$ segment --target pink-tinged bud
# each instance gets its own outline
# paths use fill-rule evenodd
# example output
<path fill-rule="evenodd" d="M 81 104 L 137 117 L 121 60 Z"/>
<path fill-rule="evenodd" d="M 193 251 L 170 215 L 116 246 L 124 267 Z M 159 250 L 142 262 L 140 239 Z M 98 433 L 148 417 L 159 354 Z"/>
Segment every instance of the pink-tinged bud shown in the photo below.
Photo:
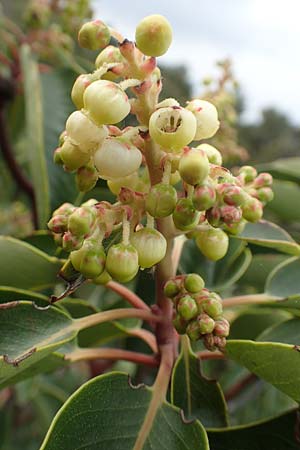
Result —
<path fill-rule="evenodd" d="M 253 183 L 253 186 L 256 188 L 269 187 L 271 186 L 273 182 L 273 178 L 271 174 L 267 173 L 260 173 L 256 178 Z"/>
<path fill-rule="evenodd" d="M 158 183 L 151 188 L 146 198 L 145 206 L 148 213 L 152 216 L 156 218 L 160 218 L 169 216 L 174 210 L 176 205 L 177 199 L 177 191 L 173 186 L 162 183 Z"/>
<path fill-rule="evenodd" d="M 191 296 L 186 294 L 181 297 L 178 302 L 177 307 L 177 311 L 179 314 L 184 320 L 188 321 L 196 317 L 198 313 L 198 310 L 197 305 L 195 301 Z"/>
<path fill-rule="evenodd" d="M 205 216 L 210 225 L 214 227 L 219 227 L 222 223 L 221 213 L 221 209 L 217 206 L 214 206 L 206 211 Z"/>
<path fill-rule="evenodd" d="M 217 110 L 213 104 L 204 100 L 196 99 L 188 102 L 187 109 L 193 113 L 196 119 L 197 123 L 196 132 L 193 140 L 197 140 L 206 139 L 212 137 L 217 131 L 220 125 L 218 118 L 218 114 Z"/>
<path fill-rule="evenodd" d="M 81 248 L 78 250 L 73 251 L 70 255 L 71 262 L 74 268 L 88 278 L 94 278 L 100 275 L 103 271 L 105 266 L 106 256 L 103 247 L 94 238 L 89 240 L 85 240 Z"/>
<path fill-rule="evenodd" d="M 225 202 L 229 205 L 236 206 L 240 206 L 244 204 L 247 199 L 248 196 L 246 192 L 240 187 L 236 185 L 229 185 L 224 188 L 223 193 L 223 198 Z"/>
<path fill-rule="evenodd" d="M 192 341 L 196 341 L 202 337 L 201 334 L 201 333 L 198 320 L 193 320 L 187 325 L 186 330 L 186 332 L 189 337 Z"/>
<path fill-rule="evenodd" d="M 191 293 L 196 293 L 202 290 L 203 289 L 205 284 L 203 278 L 199 275 L 195 273 L 190 273 L 192 274 L 187 274 L 184 279 L 184 286 L 187 291 Z"/>
<path fill-rule="evenodd" d="M 58 208 L 54 211 L 52 215 L 54 216 L 57 215 L 65 215 L 69 216 L 75 209 L 75 207 L 73 204 L 69 203 L 65 202 L 67 203 L 64 203 Z"/>
<path fill-rule="evenodd" d="M 197 293 L 192 295 L 197 305 L 198 310 L 198 314 L 200 314 L 204 312 L 203 307 L 204 302 L 209 298 L 209 291 L 206 289 L 202 289 L 201 291 Z"/>
<path fill-rule="evenodd" d="M 180 280 L 175 279 L 171 279 L 167 281 L 164 286 L 164 295 L 169 298 L 174 299 L 179 293 L 181 289 L 180 282 Z"/>
<path fill-rule="evenodd" d="M 69 231 L 65 232 L 62 239 L 62 246 L 65 251 L 70 252 L 76 250 L 77 250 L 82 246 L 83 242 L 83 236 L 78 236 L 74 235 Z"/>
<path fill-rule="evenodd" d="M 257 190 L 257 198 L 264 204 L 265 204 L 272 201 L 274 197 L 274 194 L 271 188 L 269 187 L 262 187 Z"/>
<path fill-rule="evenodd" d="M 240 178 L 246 183 L 254 181 L 257 175 L 257 172 L 255 168 L 251 166 L 244 166 L 239 169 L 239 178 Z"/>
<path fill-rule="evenodd" d="M 197 318 L 200 331 L 201 334 L 209 334 L 213 332 L 215 325 L 215 321 L 208 315 L 204 313 L 202 313 Z"/>
<path fill-rule="evenodd" d="M 95 224 L 96 214 L 95 210 L 92 208 L 87 206 L 83 206 L 75 209 L 75 211 L 69 216 L 68 223 L 68 229 L 73 235 L 78 236 L 85 236 L 91 233 L 93 225 Z"/>
<path fill-rule="evenodd" d="M 83 96 L 86 89 L 91 83 L 92 81 L 92 75 L 90 74 L 82 74 L 77 77 L 77 78 L 72 88 L 71 94 L 71 98 L 74 104 L 78 110 L 82 109 L 84 105 L 83 100 Z"/>
<path fill-rule="evenodd" d="M 201 252 L 210 260 L 216 261 L 222 258 L 226 255 L 228 249 L 229 243 L 229 239 L 227 235 L 223 230 L 219 229 L 210 229 L 205 231 L 199 231 L 196 238 L 196 243 Z"/>
<path fill-rule="evenodd" d="M 176 316 L 173 321 L 173 325 L 176 330 L 178 334 L 182 335 L 186 333 L 187 323 L 180 315 L 176 315 Z"/>
<path fill-rule="evenodd" d="M 149 268 L 155 265 L 161 261 L 165 256 L 167 247 L 167 243 L 165 237 L 158 231 L 154 229 L 146 227 L 135 232 L 131 235 L 130 241 L 138 252 L 138 260 L 140 267 L 145 268 Z"/>
<path fill-rule="evenodd" d="M 139 268 L 138 261 L 138 253 L 134 246 L 130 244 L 126 244 L 120 243 L 110 247 L 107 254 L 106 267 L 107 272 L 112 276 L 112 278 L 120 282 L 126 283 L 133 279 L 137 273 Z"/>
<path fill-rule="evenodd" d="M 114 124 L 119 122 L 125 118 L 130 112 L 130 104 L 127 95 L 119 85 L 113 82 L 105 80 L 99 80 L 94 82 L 89 86 L 86 89 L 84 93 L 84 107 L 92 121 L 99 126 L 105 124 Z"/>
<path fill-rule="evenodd" d="M 122 75 L 123 70 L 124 72 L 124 67 L 122 63 L 124 62 L 124 58 L 123 58 L 119 48 L 110 45 L 100 52 L 95 61 L 95 65 L 97 69 L 101 68 L 104 64 L 121 63 L 111 69 L 101 76 L 101 79 L 113 81 Z"/>
<path fill-rule="evenodd" d="M 50 230 L 54 233 L 64 233 L 67 229 L 68 218 L 67 215 L 61 214 L 63 215 L 57 215 L 59 214 L 55 215 L 50 219 L 50 220 L 47 225 Z"/>
<path fill-rule="evenodd" d="M 68 170 L 73 171 L 84 165 L 89 161 L 90 157 L 88 153 L 81 151 L 79 147 L 75 145 L 68 138 L 64 143 L 62 147 L 61 146 L 60 156 L 65 166 Z"/>
<path fill-rule="evenodd" d="M 214 334 L 217 336 L 222 337 L 226 337 L 229 335 L 230 329 L 230 325 L 228 321 L 224 318 L 220 319 L 215 322 Z"/>
<path fill-rule="evenodd" d="M 196 147 L 198 149 L 200 149 L 205 152 L 207 156 L 210 163 L 213 164 L 220 166 L 222 166 L 222 156 L 219 150 L 216 149 L 216 148 L 209 144 L 203 143 L 205 144 L 201 144 Z"/>
<path fill-rule="evenodd" d="M 155 57 L 163 55 L 168 49 L 171 44 L 172 40 L 172 29 L 170 24 L 165 17 L 155 14 L 146 17 L 140 21 L 136 28 L 135 38 L 137 47 L 140 51 L 146 55 Z"/>
<path fill-rule="evenodd" d="M 208 159 L 205 153 L 201 150 L 193 148 L 191 149 L 188 148 L 183 154 L 179 161 L 179 165 L 178 169 L 181 177 L 186 183 L 192 185 L 201 184 L 207 178 L 209 171 L 209 164 Z"/>
<path fill-rule="evenodd" d="M 193 203 L 195 207 L 198 211 L 204 211 L 210 209 L 215 204 L 216 200 L 216 192 L 213 186 L 213 185 L 207 183 L 205 184 L 199 185 L 195 187 L 193 195 Z"/>
<path fill-rule="evenodd" d="M 227 205 L 223 205 L 225 206 L 220 207 L 220 212 L 222 220 L 227 224 L 235 223 L 239 222 L 242 218 L 242 212 L 241 208 L 233 206 Z"/>
<path fill-rule="evenodd" d="M 214 336 L 214 346 L 220 350 L 221 351 L 223 351 L 226 345 L 226 338 L 224 337 Z"/>
<path fill-rule="evenodd" d="M 78 35 L 78 39 L 79 45 L 83 48 L 91 50 L 97 50 L 106 47 L 109 43 L 111 37 L 109 29 L 105 23 L 99 20 L 93 20 L 95 21 L 88 22 L 83 25 L 79 31 Z"/>
<path fill-rule="evenodd" d="M 139 149 L 129 143 L 123 142 L 121 138 L 111 137 L 113 138 L 106 138 L 104 142 L 94 154 L 94 162 L 101 178 L 106 179 L 118 179 L 136 172 L 142 163 L 142 155 Z"/>
<path fill-rule="evenodd" d="M 211 297 L 210 297 L 203 303 L 202 307 L 204 312 L 214 319 L 217 319 L 222 315 L 223 309 L 221 301 L 215 298 Z"/>
<path fill-rule="evenodd" d="M 263 213 L 263 209 L 262 204 L 258 199 L 251 197 L 247 200 L 247 201 L 242 207 L 243 214 L 243 218 L 250 222 L 254 223 L 258 221 L 262 218 Z"/>
<path fill-rule="evenodd" d="M 212 333 L 211 333 L 204 335 L 203 339 L 203 343 L 206 348 L 211 351 L 212 351 L 216 350 L 215 339 L 214 341 L 215 337 Z"/>
<path fill-rule="evenodd" d="M 195 208 L 191 200 L 187 198 L 179 199 L 177 203 L 173 214 L 173 219 L 175 227 L 180 230 L 186 231 L 191 230 L 196 227 L 199 222 L 200 214 Z"/>
<path fill-rule="evenodd" d="M 98 173 L 94 166 L 90 164 L 82 167 L 77 170 L 76 179 L 76 183 L 77 187 L 80 192 L 85 192 L 89 191 L 94 188 L 97 182 L 98 178 Z"/>

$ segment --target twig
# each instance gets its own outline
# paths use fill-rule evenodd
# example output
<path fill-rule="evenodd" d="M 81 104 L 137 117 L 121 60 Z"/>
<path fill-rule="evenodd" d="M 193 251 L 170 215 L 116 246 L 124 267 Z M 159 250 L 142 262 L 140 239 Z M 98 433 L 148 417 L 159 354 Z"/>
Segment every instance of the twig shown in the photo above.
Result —
<path fill-rule="evenodd" d="M 226 401 L 230 401 L 231 400 L 235 397 L 248 385 L 252 383 L 257 380 L 257 376 L 251 373 L 247 375 L 235 384 L 225 393 L 225 397 Z"/>
<path fill-rule="evenodd" d="M 134 307 L 148 311 L 150 311 L 150 308 L 141 298 L 124 286 L 114 281 L 109 281 L 105 286 L 118 294 Z"/>
<path fill-rule="evenodd" d="M 84 349 L 80 349 L 70 353 L 65 356 L 65 359 L 72 362 L 86 360 L 91 360 L 104 359 L 117 361 L 118 360 L 124 360 L 133 362 L 139 364 L 147 365 L 153 367 L 157 367 L 159 363 L 157 359 L 154 355 L 149 355 L 142 353 L 135 352 L 122 349 L 108 348 L 100 348 L 96 349 L 92 348 L 88 348 Z"/>
<path fill-rule="evenodd" d="M 248 294 L 250 295 L 246 295 L 231 297 L 225 298 L 222 303 L 224 308 L 226 308 L 243 305 L 254 304 L 260 304 L 267 303 L 271 301 L 281 300 L 280 299 L 280 297 L 276 297 L 266 294 Z"/>
<path fill-rule="evenodd" d="M 218 351 L 213 352 L 209 351 L 201 351 L 197 353 L 197 357 L 202 360 L 212 360 L 219 359 L 223 359 L 227 356 L 223 353 Z"/>

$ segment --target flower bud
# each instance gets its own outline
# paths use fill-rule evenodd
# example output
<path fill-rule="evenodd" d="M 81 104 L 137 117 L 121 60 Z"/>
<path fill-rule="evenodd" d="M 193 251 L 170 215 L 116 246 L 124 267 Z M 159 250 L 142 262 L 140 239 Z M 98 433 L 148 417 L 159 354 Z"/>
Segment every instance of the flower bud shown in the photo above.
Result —
<path fill-rule="evenodd" d="M 180 333 L 181 335 L 186 333 L 187 323 L 179 314 L 177 315 L 176 316 L 174 320 L 173 318 L 173 325 L 179 335 Z"/>
<path fill-rule="evenodd" d="M 184 320 L 188 321 L 196 317 L 198 313 L 198 310 L 197 305 L 195 301 L 192 297 L 188 295 L 183 295 L 179 300 L 177 306 L 177 310 L 180 315 Z"/>
<path fill-rule="evenodd" d="M 62 147 L 61 146 L 60 156 L 67 169 L 71 171 L 77 170 L 77 169 L 85 164 L 89 161 L 90 157 L 89 153 L 83 152 L 82 152 L 80 148 L 72 143 L 70 139 L 67 139 L 64 143 Z"/>
<path fill-rule="evenodd" d="M 94 162 L 101 178 L 108 179 L 121 178 L 136 172 L 140 166 L 142 161 L 142 155 L 139 149 L 132 145 L 128 144 L 117 138 L 111 137 L 112 138 L 107 138 L 94 154 Z"/>
<path fill-rule="evenodd" d="M 65 251 L 70 252 L 78 249 L 82 246 L 84 238 L 82 237 L 84 236 L 78 236 L 74 235 L 69 231 L 68 231 L 63 235 L 62 240 L 62 246 Z"/>
<path fill-rule="evenodd" d="M 83 100 L 83 95 L 85 91 L 86 88 L 91 84 L 92 80 L 92 75 L 90 74 L 82 74 L 77 77 L 77 78 L 72 88 L 71 94 L 71 98 L 74 104 L 78 110 L 82 109 L 84 105 Z"/>
<path fill-rule="evenodd" d="M 150 137 L 167 152 L 178 151 L 188 144 L 193 140 L 196 129 L 196 120 L 192 113 L 183 108 L 174 106 L 176 107 L 168 107 L 160 108 L 153 112 L 150 118 L 149 127 Z"/>
<path fill-rule="evenodd" d="M 135 39 L 137 48 L 143 53 L 148 56 L 160 56 L 166 53 L 172 41 L 172 29 L 170 24 L 165 17 L 155 14 L 146 17 L 140 21 L 136 28 Z"/>
<path fill-rule="evenodd" d="M 66 202 L 67 203 L 64 203 L 58 208 L 54 211 L 52 215 L 54 216 L 57 215 L 66 215 L 68 216 L 76 209 L 74 205 L 70 203 Z"/>
<path fill-rule="evenodd" d="M 215 322 L 211 317 L 204 313 L 202 313 L 197 318 L 200 331 L 201 334 L 208 334 L 213 332 L 215 326 Z"/>
<path fill-rule="evenodd" d="M 50 230 L 55 233 L 64 233 L 67 229 L 68 220 L 68 216 L 64 214 L 56 214 L 58 215 L 53 215 L 51 219 L 49 221 L 47 225 Z"/>
<path fill-rule="evenodd" d="M 198 310 L 198 314 L 204 313 L 203 312 L 203 305 L 205 301 L 209 298 L 209 291 L 206 289 L 202 289 L 201 291 L 192 295 L 197 305 Z"/>
<path fill-rule="evenodd" d="M 177 191 L 173 186 L 162 183 L 158 183 L 151 188 L 146 198 L 145 206 L 148 213 L 155 218 L 160 218 L 169 216 L 174 210 L 176 205 L 177 199 Z"/>
<path fill-rule="evenodd" d="M 98 126 L 105 124 L 114 124 L 119 122 L 125 118 L 130 112 L 130 104 L 126 94 L 119 85 L 113 82 L 105 80 L 99 80 L 94 82 L 86 88 L 83 98 L 84 100 L 84 107 L 87 111 L 90 118 Z"/>
<path fill-rule="evenodd" d="M 119 48 L 109 45 L 104 49 L 100 52 L 95 61 L 95 65 L 97 69 L 101 68 L 104 64 L 117 63 L 122 63 L 124 60 Z M 117 79 L 120 75 L 113 72 L 113 71 L 110 70 L 101 76 L 101 79 L 113 81 Z"/>
<path fill-rule="evenodd" d="M 219 206 L 213 206 L 213 207 L 207 210 L 205 214 L 206 219 L 211 226 L 217 228 L 221 226 L 222 225 L 221 210 Z"/>
<path fill-rule="evenodd" d="M 246 183 L 254 181 L 257 175 L 257 172 L 255 168 L 251 166 L 244 166 L 239 169 L 239 175 L 243 180 Z"/>
<path fill-rule="evenodd" d="M 212 184 L 207 183 L 203 184 L 202 184 L 195 187 L 193 195 L 193 203 L 195 207 L 198 211 L 204 211 L 209 209 L 215 204 L 216 200 L 216 192 Z"/>
<path fill-rule="evenodd" d="M 218 114 L 217 110 L 213 104 L 205 100 L 195 99 L 188 103 L 186 108 L 193 113 L 195 117 L 197 122 L 197 126 L 195 135 L 193 140 L 197 140 L 206 139 L 212 137 L 217 131 L 219 127 L 220 123 L 218 119 Z"/>
<path fill-rule="evenodd" d="M 167 281 L 164 286 L 164 295 L 169 298 L 173 298 L 172 299 L 180 292 L 181 288 L 180 289 L 180 284 L 178 281 L 178 280 L 171 279 Z"/>
<path fill-rule="evenodd" d="M 109 29 L 106 24 L 99 20 L 93 20 L 95 21 L 88 22 L 83 25 L 79 31 L 78 35 L 78 39 L 79 45 L 83 48 L 90 50 L 95 50 L 104 48 L 108 45 L 111 37 Z"/>
<path fill-rule="evenodd" d="M 274 194 L 271 188 L 269 187 L 262 187 L 257 190 L 257 198 L 264 204 L 265 204 L 273 200 L 274 196 Z"/>
<path fill-rule="evenodd" d="M 222 156 L 219 150 L 216 149 L 216 148 L 209 144 L 204 143 L 199 145 L 195 148 L 203 150 L 206 154 L 210 163 L 216 165 L 222 166 Z"/>
<path fill-rule="evenodd" d="M 200 213 L 195 208 L 191 200 L 187 198 L 182 198 L 184 199 L 179 199 L 176 205 L 175 209 L 173 213 L 173 219 L 175 227 L 180 230 L 187 231 L 192 229 L 196 227 L 199 221 L 200 217 Z"/>
<path fill-rule="evenodd" d="M 228 248 L 229 243 L 229 239 L 227 235 L 223 230 L 219 229 L 210 229 L 203 231 L 199 231 L 196 238 L 196 243 L 201 252 L 210 260 L 216 261 L 222 258 L 226 255 Z"/>
<path fill-rule="evenodd" d="M 88 278 L 94 278 L 98 276 L 103 272 L 105 265 L 106 256 L 103 248 L 94 238 L 89 240 L 85 240 L 81 248 L 78 250 L 73 251 L 70 255 L 71 262 L 74 268 Z"/>
<path fill-rule="evenodd" d="M 78 236 L 83 236 L 88 235 L 91 231 L 93 225 L 94 225 L 96 216 L 94 211 L 91 207 L 83 206 L 75 209 L 75 211 L 69 216 L 68 223 L 68 229 L 73 235 Z"/>
<path fill-rule="evenodd" d="M 94 166 L 92 164 L 88 164 L 79 168 L 77 171 L 76 178 L 76 183 L 77 187 L 80 192 L 85 192 L 89 191 L 94 188 L 97 182 L 98 178 L 98 173 Z"/>
<path fill-rule="evenodd" d="M 63 165 L 64 163 L 62 159 L 60 154 L 61 152 L 61 148 L 59 147 L 57 148 L 56 148 L 53 154 L 53 161 L 54 163 L 59 165 Z"/>
<path fill-rule="evenodd" d="M 167 243 L 165 237 L 158 231 L 154 229 L 146 227 L 139 230 L 133 233 L 130 239 L 132 244 L 138 252 L 138 258 L 139 266 L 143 268 L 149 268 L 160 262 L 164 257 L 166 253 Z"/>
<path fill-rule="evenodd" d="M 187 291 L 191 293 L 196 293 L 202 290 L 203 289 L 205 284 L 203 278 L 199 275 L 195 273 L 190 273 L 192 274 L 187 274 L 184 279 L 184 286 Z"/>
<path fill-rule="evenodd" d="M 139 268 L 138 261 L 138 253 L 134 246 L 130 244 L 119 243 L 114 245 L 110 247 L 107 254 L 106 267 L 107 272 L 116 280 L 120 282 L 127 282 L 133 279 L 137 273 Z"/>
<path fill-rule="evenodd" d="M 180 159 L 179 164 L 179 172 L 182 179 L 188 184 L 193 185 L 200 184 L 207 178 L 209 171 L 209 164 L 208 159 L 206 155 L 203 151 L 193 148 L 185 151 Z"/>
<path fill-rule="evenodd" d="M 242 217 L 242 212 L 241 208 L 234 206 L 229 205 L 225 205 L 220 207 L 220 214 L 223 221 L 227 224 L 236 223 L 240 221 Z"/>
<path fill-rule="evenodd" d="M 84 114 L 80 111 L 76 111 L 71 114 L 67 120 L 66 125 L 66 129 L 68 136 L 72 141 L 76 145 L 80 147 L 81 151 L 88 152 L 94 149 L 98 146 L 101 145 L 108 134 L 107 128 L 104 126 L 100 127 L 96 125 Z"/>
<path fill-rule="evenodd" d="M 236 235 L 241 234 L 245 227 L 247 222 L 243 219 L 241 219 L 240 222 L 228 224 L 225 224 L 224 230 L 233 235 Z"/>
<path fill-rule="evenodd" d="M 112 279 L 108 272 L 104 269 L 102 273 L 98 276 L 97 277 L 92 279 L 92 282 L 95 284 L 100 285 L 104 285 L 108 283 L 108 282 L 112 280 Z"/>
<path fill-rule="evenodd" d="M 236 185 L 230 185 L 230 184 L 224 188 L 223 193 L 223 198 L 225 202 L 229 205 L 236 206 L 240 206 L 244 204 L 247 199 L 248 196 L 246 192 L 240 187 Z"/>
<path fill-rule="evenodd" d="M 273 178 L 271 174 L 267 173 L 260 173 L 256 178 L 253 183 L 253 186 L 256 188 L 269 187 L 271 186 L 273 182 Z"/>
<path fill-rule="evenodd" d="M 136 190 L 137 184 L 138 186 L 140 180 L 139 177 L 138 172 L 133 172 L 132 174 L 125 176 L 127 177 L 116 178 L 107 181 L 107 183 L 108 187 L 113 194 L 118 195 L 120 194 L 120 192 L 123 187 L 129 188 L 133 190 Z"/>
<path fill-rule="evenodd" d="M 217 319 L 222 315 L 223 309 L 221 301 L 216 298 L 210 297 L 208 299 L 204 301 L 202 307 L 204 312 L 214 319 Z"/>
<path fill-rule="evenodd" d="M 250 222 L 254 223 L 258 221 L 262 218 L 263 212 L 263 208 L 261 203 L 258 199 L 251 197 L 249 197 L 245 204 L 242 206 L 243 218 Z"/>
<path fill-rule="evenodd" d="M 193 320 L 188 324 L 186 328 L 186 332 L 189 337 L 192 341 L 195 341 L 201 338 L 201 333 L 198 320 Z"/>
<path fill-rule="evenodd" d="M 215 324 L 214 333 L 216 336 L 223 337 L 227 337 L 229 334 L 230 329 L 230 325 L 228 321 L 224 318 L 221 319 L 216 321 Z"/>

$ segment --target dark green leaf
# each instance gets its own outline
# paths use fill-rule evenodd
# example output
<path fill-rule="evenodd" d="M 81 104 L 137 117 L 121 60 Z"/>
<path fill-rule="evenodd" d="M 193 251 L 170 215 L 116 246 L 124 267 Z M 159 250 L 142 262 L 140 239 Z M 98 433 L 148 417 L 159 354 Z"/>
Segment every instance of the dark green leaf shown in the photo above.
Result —
<path fill-rule="evenodd" d="M 298 184 L 289 181 L 275 180 L 274 181 L 272 188 L 274 192 L 274 199 L 268 204 L 266 209 L 274 214 L 281 220 L 287 222 L 300 221 L 300 209 L 294 206 L 300 203 L 300 188 Z"/>
<path fill-rule="evenodd" d="M 271 420 L 257 423 L 249 426 L 243 426 L 235 427 L 225 430 L 213 430 L 208 433 L 209 441 L 211 450 L 296 450 L 300 448 L 298 431 L 299 427 L 299 418 L 297 412 L 294 411 Z"/>
<path fill-rule="evenodd" d="M 33 301 L 38 305 L 43 305 L 45 306 L 49 301 L 48 297 L 39 293 L 28 290 L 17 288 L 6 286 L 0 286 L 0 303 L 5 303 L 20 299 Z"/>
<path fill-rule="evenodd" d="M 40 450 L 77 450 L 82 449 L 97 450 L 101 449 L 118 450 L 132 450 L 152 399 L 152 390 L 143 386 L 138 389 L 133 389 L 129 384 L 127 375 L 119 373 L 114 373 L 101 376 L 93 379 L 84 385 L 71 396 L 55 417 Z M 167 403 L 163 403 L 158 409 L 150 425 L 148 434 L 143 450 L 155 449 L 186 450 L 208 450 L 208 444 L 205 431 L 198 421 L 190 424 L 183 423 L 180 417 L 179 410 Z"/>
<path fill-rule="evenodd" d="M 300 345 L 300 318 L 294 318 L 274 325 L 270 327 L 260 334 L 257 338 L 258 341 L 263 342 L 277 342 L 296 345 L 294 346 Z"/>
<path fill-rule="evenodd" d="M 266 282 L 265 291 L 266 293 L 276 297 L 280 297 L 285 298 L 292 296 L 296 296 L 300 298 L 300 259 L 295 257 L 287 260 L 278 265 L 270 274 Z"/>
<path fill-rule="evenodd" d="M 206 378 L 201 372 L 200 361 L 192 350 L 188 338 L 184 336 L 182 342 L 181 352 L 175 364 L 172 375 L 171 396 L 171 402 L 183 410 L 187 419 L 199 419 L 205 427 L 215 428 L 228 426 L 227 409 L 222 391 L 218 383 L 214 380 Z"/>
<path fill-rule="evenodd" d="M 258 165 L 259 172 L 266 171 L 272 174 L 275 178 L 279 179 L 292 181 L 299 182 L 300 180 L 300 157 L 292 157 L 288 158 L 284 158 L 273 161 L 274 162 Z"/>

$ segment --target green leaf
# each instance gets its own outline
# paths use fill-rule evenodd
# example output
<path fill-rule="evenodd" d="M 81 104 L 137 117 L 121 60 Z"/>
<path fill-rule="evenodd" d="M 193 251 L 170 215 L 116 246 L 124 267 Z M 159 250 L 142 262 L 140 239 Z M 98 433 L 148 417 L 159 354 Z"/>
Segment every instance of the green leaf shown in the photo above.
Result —
<path fill-rule="evenodd" d="M 172 375 L 171 396 L 171 402 L 183 410 L 187 419 L 199 419 L 205 427 L 215 428 L 228 426 L 227 409 L 221 388 L 215 380 L 211 380 L 207 378 L 201 373 L 200 360 L 192 350 L 188 339 L 185 335 L 182 340 L 181 352 L 175 364 Z"/>
<path fill-rule="evenodd" d="M 259 172 L 266 171 L 272 174 L 275 178 L 279 179 L 292 181 L 299 182 L 300 180 L 300 157 L 292 157 L 286 158 L 278 159 L 270 163 L 262 164 L 258 166 Z"/>
<path fill-rule="evenodd" d="M 300 267 L 300 259 L 295 257 L 287 260 L 278 265 L 270 274 L 266 282 L 265 292 L 273 296 L 285 298 L 293 296 L 296 296 L 300 298 L 300 279 L 299 275 Z"/>
<path fill-rule="evenodd" d="M 257 338 L 258 341 L 263 342 L 277 342 L 289 344 L 292 344 L 296 346 L 300 344 L 300 318 L 292 318 L 292 319 L 284 321 L 278 324 L 278 323 L 268 328 L 261 333 Z"/>
<path fill-rule="evenodd" d="M 256 423 L 249 426 L 240 426 L 222 430 L 213 430 L 208 432 L 209 441 L 211 450 L 295 450 L 299 449 L 299 441 L 296 432 L 298 428 L 298 418 L 296 410 L 271 420 Z"/>
<path fill-rule="evenodd" d="M 247 223 L 247 224 L 244 230 L 240 235 L 234 236 L 234 238 L 265 247 L 273 248 L 280 252 L 295 255 L 300 255 L 300 247 L 287 232 L 278 226 L 273 223 L 267 221 L 261 220 L 260 222 L 254 223 Z"/>
<path fill-rule="evenodd" d="M 300 401 L 299 379 L 300 377 L 300 353 L 295 346 L 280 343 L 264 342 L 256 342 L 248 340 L 228 340 L 226 347 L 226 352 L 227 356 L 235 361 L 266 381 L 272 384 L 278 389 L 298 402 Z"/>
<path fill-rule="evenodd" d="M 51 256 L 56 256 L 58 248 L 53 238 L 53 236 L 51 232 L 44 230 L 39 230 L 34 232 L 29 236 L 24 237 L 22 240 L 37 248 Z M 66 254 L 65 252 L 63 257 L 61 253 L 59 253 L 60 258 L 64 257 Z"/>
<path fill-rule="evenodd" d="M 49 302 L 49 298 L 42 294 L 33 291 L 7 286 L 0 286 L 0 303 L 5 303 L 21 299 L 24 300 L 30 300 L 35 302 L 38 306 L 45 305 Z"/>
<path fill-rule="evenodd" d="M 1 327 L 0 344 L 0 377 L 0 385 L 3 387 L 23 379 L 25 375 L 28 376 L 28 369 L 34 369 L 35 365 L 48 355 L 72 340 L 76 337 L 76 331 L 72 325 L 72 320 L 67 314 L 53 307 L 45 311 L 41 311 L 33 307 L 30 302 L 22 301 L 16 303 L 3 305 L 4 308 L 0 309 L 0 323 Z"/>
<path fill-rule="evenodd" d="M 142 425 L 153 395 L 151 389 L 143 386 L 134 389 L 129 383 L 127 375 L 120 373 L 112 373 L 92 379 L 76 391 L 63 406 L 55 417 L 40 450 L 77 450 L 82 449 L 97 450 L 101 449 L 118 450 L 132 450 Z M 198 421 L 189 424 L 182 421 L 178 409 L 164 402 L 158 409 L 155 416 L 149 425 L 148 434 L 143 450 L 159 449 L 182 450 L 208 450 L 208 443 L 205 431 Z"/>
<path fill-rule="evenodd" d="M 45 154 L 43 124 L 43 112 L 40 81 L 39 74 L 38 65 L 32 57 L 29 45 L 25 44 L 21 46 L 21 65 L 24 82 L 26 121 L 26 131 L 27 137 L 26 142 L 30 175 L 34 190 L 37 209 L 39 227 L 44 228 L 50 215 L 50 199 L 49 184 Z"/>
<path fill-rule="evenodd" d="M 74 202 L 78 194 L 75 183 L 74 174 L 65 172 L 62 166 L 55 164 L 53 160 L 53 152 L 58 146 L 58 140 L 60 135 L 65 128 L 65 123 L 69 115 L 75 108 L 71 101 L 70 96 L 71 89 L 74 81 L 74 73 L 67 70 L 57 69 L 41 74 L 42 92 L 43 103 L 44 125 L 45 146 L 51 197 L 51 210 L 53 210 L 65 202 Z"/>
<path fill-rule="evenodd" d="M 196 272 L 200 274 L 204 279 L 208 289 L 220 291 L 233 285 L 246 271 L 251 261 L 251 253 L 249 249 L 246 249 L 246 243 L 234 239 L 230 239 L 229 248 L 225 257 L 216 262 L 211 261 L 204 257 L 196 245 L 195 240 L 190 240 L 185 243 L 180 263 L 180 270 L 184 273 Z"/>
<path fill-rule="evenodd" d="M 274 214 L 281 220 L 287 222 L 300 221 L 300 210 L 294 206 L 300 203 L 300 189 L 299 185 L 293 182 L 287 181 L 278 180 L 274 180 L 272 188 L 274 193 L 274 199 L 267 205 L 266 209 Z"/>
<path fill-rule="evenodd" d="M 6 257 L 1 259 L 0 268 L 0 285 L 11 286 L 24 289 L 40 290 L 53 285 L 57 283 L 57 274 L 63 262 L 54 257 L 50 257 L 46 254 L 32 246 L 22 241 L 10 237 L 0 236 L 0 254 Z"/>

